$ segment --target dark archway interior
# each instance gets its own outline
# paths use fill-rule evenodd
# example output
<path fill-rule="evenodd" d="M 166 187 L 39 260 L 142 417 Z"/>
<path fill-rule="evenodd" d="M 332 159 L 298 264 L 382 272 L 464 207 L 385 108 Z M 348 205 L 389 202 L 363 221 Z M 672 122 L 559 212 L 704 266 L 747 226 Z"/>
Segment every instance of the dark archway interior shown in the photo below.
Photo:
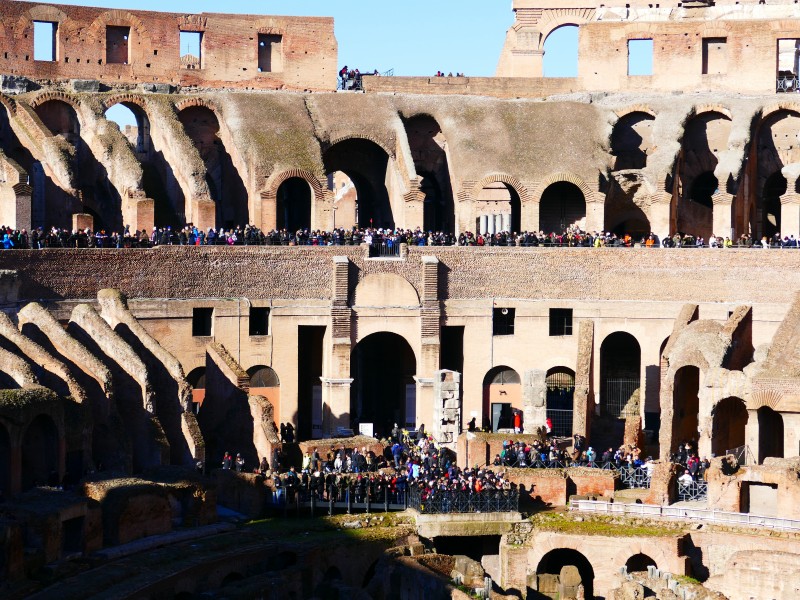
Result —
<path fill-rule="evenodd" d="M 556 367 L 548 371 L 546 376 L 547 392 L 546 401 L 547 417 L 552 421 L 552 436 L 572 436 L 572 429 L 575 383 L 575 372 L 565 367 Z"/>
<path fill-rule="evenodd" d="M 10 493 L 11 475 L 11 449 L 10 438 L 7 429 L 0 423 L 0 497 L 4 498 L 8 498 Z"/>
<path fill-rule="evenodd" d="M 570 565 L 575 566 L 579 571 L 584 589 L 584 594 L 586 598 L 593 598 L 593 588 L 594 572 L 590 562 L 584 555 L 576 550 L 568 548 L 560 548 L 551 551 L 544 555 L 536 569 L 537 575 L 546 574 L 555 575 L 559 575 L 563 567 Z"/>
<path fill-rule="evenodd" d="M 276 226 L 278 230 L 285 229 L 292 232 L 311 229 L 312 193 L 311 187 L 307 181 L 298 177 L 288 178 L 277 189 Z"/>
<path fill-rule="evenodd" d="M 247 370 L 247 372 L 250 376 L 250 384 L 251 388 L 266 388 L 279 387 L 280 385 L 279 379 L 276 372 L 271 368 L 267 366 L 257 365 Z"/>
<path fill-rule="evenodd" d="M 397 334 L 383 332 L 370 335 L 363 340 L 354 348 L 351 358 L 351 376 L 354 380 L 351 389 L 351 413 L 354 423 L 373 423 L 375 433 L 381 436 L 389 436 L 394 423 L 404 426 L 415 427 L 416 417 L 406 409 L 416 405 L 415 390 L 416 359 L 412 349 L 406 340 Z"/>
<path fill-rule="evenodd" d="M 600 353 L 601 383 L 601 405 L 605 414 L 616 417 L 631 416 L 638 413 L 638 405 L 640 394 L 641 350 L 638 341 L 631 335 L 625 332 L 615 332 L 606 337 L 601 346 Z"/>
<path fill-rule="evenodd" d="M 692 366 L 686 366 L 678 370 L 675 376 L 673 395 L 674 418 L 673 439 L 678 440 L 681 444 L 697 440 L 699 421 L 698 417 L 699 411 L 699 387 L 700 373 L 699 368 Z"/>
<path fill-rule="evenodd" d="M 712 451 L 717 457 L 725 454 L 727 450 L 733 450 L 745 444 L 745 428 L 748 421 L 748 413 L 744 401 L 735 397 L 730 397 L 724 399 L 717 404 L 713 411 L 712 438 Z"/>
<path fill-rule="evenodd" d="M 582 190 L 572 183 L 563 181 L 550 184 L 541 197 L 539 229 L 547 233 L 561 233 L 571 226 L 580 223 L 586 216 L 586 203 Z"/>
<path fill-rule="evenodd" d="M 763 204 L 763 235 L 770 237 L 781 232 L 781 202 L 780 197 L 787 192 L 787 181 L 781 172 L 775 172 L 765 182 L 762 196 Z"/>
<path fill-rule="evenodd" d="M 59 485 L 58 462 L 59 445 L 58 430 L 51 417 L 44 415 L 39 415 L 29 425 L 25 433 L 22 444 L 22 487 L 23 491 L 39 485 Z"/>
<path fill-rule="evenodd" d="M 626 562 L 625 566 L 626 566 L 628 573 L 642 572 L 646 572 L 649 566 L 657 567 L 657 563 L 652 558 L 645 554 L 640 553 L 630 557 Z"/>
<path fill-rule="evenodd" d="M 227 229 L 248 224 L 249 218 L 247 190 L 228 150 L 223 143 L 219 135 L 220 125 L 217 117 L 211 109 L 203 106 L 192 106 L 181 110 L 178 116 L 188 136 L 196 146 L 205 164 L 207 170 L 206 179 L 216 206 L 216 225 Z"/>
<path fill-rule="evenodd" d="M 704 172 L 694 179 L 692 185 L 690 197 L 693 202 L 710 209 L 713 209 L 713 195 L 718 191 L 719 183 L 713 172 Z"/>
<path fill-rule="evenodd" d="M 655 119 L 652 115 L 642 112 L 633 112 L 621 118 L 614 127 L 611 140 L 611 147 L 612 153 L 615 157 L 614 171 L 646 168 L 647 162 L 647 153 L 649 149 L 652 124 Z"/>
<path fill-rule="evenodd" d="M 474 560 L 480 562 L 484 556 L 500 555 L 500 548 L 501 536 L 497 535 L 487 535 L 483 536 L 439 536 L 432 539 L 437 553 L 451 556 L 458 555 L 465 555 Z"/>
<path fill-rule="evenodd" d="M 205 389 L 206 371 L 206 367 L 197 367 L 190 372 L 186 377 L 187 381 L 192 387 L 194 389 Z"/>
<path fill-rule="evenodd" d="M 336 143 L 324 152 L 323 158 L 326 174 L 331 174 L 337 171 L 345 173 L 352 181 L 356 189 L 358 206 L 357 210 L 358 226 L 366 227 L 394 228 L 394 218 L 386 185 L 387 172 L 389 156 L 380 146 L 366 139 L 352 138 Z"/>
<path fill-rule="evenodd" d="M 769 407 L 764 406 L 758 409 L 759 443 L 759 463 L 763 463 L 765 458 L 771 457 L 784 458 L 784 424 L 782 415 L 778 412 Z"/>

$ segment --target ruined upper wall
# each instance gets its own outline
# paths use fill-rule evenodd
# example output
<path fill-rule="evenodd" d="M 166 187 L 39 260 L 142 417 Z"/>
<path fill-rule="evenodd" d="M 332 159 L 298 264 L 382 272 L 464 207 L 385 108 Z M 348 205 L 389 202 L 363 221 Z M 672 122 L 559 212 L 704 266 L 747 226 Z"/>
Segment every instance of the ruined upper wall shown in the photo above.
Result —
<path fill-rule="evenodd" d="M 579 87 L 587 91 L 718 91 L 765 94 L 775 94 L 778 70 L 798 74 L 797 61 L 792 52 L 784 52 L 779 59 L 778 41 L 800 39 L 800 7 L 789 0 L 772 0 L 768 2 L 724 0 L 714 2 L 696 1 L 673 1 L 659 4 L 643 1 L 605 3 L 575 0 L 514 0 L 515 23 L 509 30 L 497 71 L 499 77 L 542 78 L 545 42 L 551 33 L 563 25 L 579 26 Z M 653 40 L 653 69 L 650 75 L 628 75 L 628 45 L 630 40 Z"/>
<path fill-rule="evenodd" d="M 260 89 L 335 90 L 337 71 L 337 46 L 332 18 L 293 17 L 250 15 L 160 13 L 155 12 L 84 7 L 3 0 L 0 4 L 0 73 L 42 80 L 91 79 L 110 84 L 156 83 L 188 86 Z M 55 61 L 34 60 L 34 21 L 55 23 L 54 48 Z M 180 35 L 181 31 L 201 33 L 201 57 L 181 56 Z"/>

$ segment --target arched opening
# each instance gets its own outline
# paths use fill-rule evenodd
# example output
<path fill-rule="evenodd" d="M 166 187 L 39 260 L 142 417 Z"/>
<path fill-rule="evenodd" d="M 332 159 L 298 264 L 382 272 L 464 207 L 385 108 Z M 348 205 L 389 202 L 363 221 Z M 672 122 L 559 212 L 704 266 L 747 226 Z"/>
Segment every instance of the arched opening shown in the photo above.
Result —
<path fill-rule="evenodd" d="M 186 380 L 192 388 L 192 397 L 194 412 L 197 413 L 201 407 L 202 403 L 205 398 L 206 376 L 206 367 L 199 367 L 194 369 L 186 376 Z"/>
<path fill-rule="evenodd" d="M 273 418 L 276 423 L 280 423 L 280 382 L 277 374 L 272 368 L 262 365 L 256 365 L 247 370 L 248 375 L 250 375 L 250 394 L 263 396 L 268 399 L 273 408 Z"/>
<path fill-rule="evenodd" d="M 555 599 L 557 593 L 568 598 L 578 597 L 578 586 L 583 585 L 585 598 L 594 598 L 593 589 L 594 572 L 590 562 L 583 554 L 576 550 L 568 548 L 561 548 L 552 550 L 543 556 L 536 569 L 537 585 L 537 591 L 542 594 Z"/>
<path fill-rule="evenodd" d="M 748 413 L 744 401 L 735 397 L 728 397 L 717 403 L 712 412 L 713 419 L 711 440 L 712 444 L 712 453 L 720 457 L 730 451 L 745 445 L 745 429 L 748 419 Z"/>
<path fill-rule="evenodd" d="M 759 444 L 759 464 L 763 463 L 764 459 L 771 457 L 784 458 L 784 424 L 782 415 L 778 412 L 767 406 L 763 406 L 757 410 L 758 422 Z"/>
<path fill-rule="evenodd" d="M 648 113 L 637 111 L 626 115 L 619 119 L 613 130 L 611 140 L 611 152 L 615 159 L 614 171 L 637 169 L 644 169 L 647 165 L 647 158 L 653 147 L 653 126 L 655 118 Z"/>
<path fill-rule="evenodd" d="M 700 371 L 698 367 L 692 366 L 686 366 L 679 369 L 675 375 L 673 391 L 673 408 L 674 412 L 673 441 L 683 444 L 689 441 L 696 449 L 699 423 L 699 397 Z"/>
<path fill-rule="evenodd" d="M 351 391 L 351 416 L 354 430 L 360 424 L 372 423 L 374 432 L 381 437 L 388 437 L 395 422 L 402 427 L 415 428 L 417 416 L 416 411 L 416 384 L 414 378 L 416 371 L 416 358 L 413 350 L 405 338 L 393 333 L 381 332 L 369 335 L 357 344 L 351 353 L 351 376 L 353 380 Z"/>
<path fill-rule="evenodd" d="M 106 119 L 117 124 L 121 132 L 128 141 L 142 166 L 143 174 L 142 184 L 147 197 L 154 200 L 154 223 L 156 227 L 182 227 L 185 223 L 185 198 L 171 166 L 161 151 L 156 151 L 153 145 L 149 118 L 144 109 L 134 102 L 120 102 L 109 107 L 105 114 Z"/>
<path fill-rule="evenodd" d="M 565 367 L 555 367 L 548 371 L 546 377 L 547 392 L 546 403 L 546 409 L 547 418 L 551 420 L 552 426 L 551 435 L 559 437 L 568 437 L 572 435 L 573 415 L 573 404 L 575 385 L 575 372 Z"/>
<path fill-rule="evenodd" d="M 22 477 L 22 487 L 24 491 L 36 486 L 60 484 L 59 469 L 59 438 L 58 429 L 52 418 L 46 415 L 38 415 L 28 426 L 24 435 L 21 449 L 22 463 L 21 469 Z"/>
<path fill-rule="evenodd" d="M 787 192 L 787 181 L 781 172 L 775 172 L 768 178 L 764 184 L 762 199 L 763 210 L 762 229 L 763 235 L 770 238 L 781 232 L 781 196 Z"/>
<path fill-rule="evenodd" d="M 188 136 L 197 148 L 205 164 L 207 182 L 216 205 L 216 226 L 231 229 L 238 226 L 244 226 L 249 223 L 249 214 L 247 190 L 240 174 L 234 165 L 231 155 L 220 137 L 220 124 L 215 112 L 205 106 L 191 106 L 180 111 L 178 116 Z"/>
<path fill-rule="evenodd" d="M 353 181 L 343 171 L 335 171 L 327 175 L 328 189 L 333 192 L 333 223 L 334 229 L 340 229 L 349 230 L 358 225 L 358 195 L 356 187 Z M 351 238 L 344 241 L 348 245 L 352 244 Z"/>
<path fill-rule="evenodd" d="M 559 27 L 550 32 L 544 42 L 543 71 L 543 77 L 578 77 L 578 61 L 579 55 L 578 51 L 579 29 L 578 25 L 568 24 Z"/>
<path fill-rule="evenodd" d="M 504 232 L 519 232 L 521 228 L 521 203 L 519 194 L 511 185 L 498 181 L 489 184 L 482 188 L 476 199 L 476 213 L 477 217 L 476 230 L 482 235 Z"/>
<path fill-rule="evenodd" d="M 0 498 L 7 499 L 10 497 L 11 489 L 11 448 L 10 437 L 6 428 L 1 422 L 0 425 Z"/>
<path fill-rule="evenodd" d="M 421 179 L 420 188 L 424 195 L 423 204 L 423 226 L 425 231 L 439 231 L 452 234 L 455 230 L 455 213 L 449 168 L 446 152 L 447 141 L 437 121 L 429 115 L 419 115 L 403 121 L 405 128 L 416 172 Z"/>
<path fill-rule="evenodd" d="M 36 106 L 34 110 L 43 123 L 53 135 L 63 137 L 74 149 L 74 153 L 70 152 L 71 156 L 71 166 L 75 174 L 74 181 L 80 193 L 80 202 L 70 201 L 70 211 L 61 218 L 71 223 L 71 213 L 79 210 L 92 215 L 94 220 L 93 231 L 122 232 L 121 196 L 111 182 L 105 168 L 96 158 L 81 136 L 81 125 L 75 108 L 68 103 L 57 99 L 50 99 Z M 49 214 L 52 203 L 48 198 L 47 209 Z M 62 207 L 58 212 L 65 212 Z"/>
<path fill-rule="evenodd" d="M 586 208 L 585 198 L 580 188 L 571 182 L 560 181 L 554 183 L 547 187 L 541 197 L 539 217 L 539 230 L 548 233 L 562 233 L 571 227 L 585 228 Z"/>
<path fill-rule="evenodd" d="M 297 177 L 293 177 L 284 181 L 277 190 L 277 202 L 276 213 L 278 230 L 285 229 L 291 233 L 301 230 L 311 230 L 312 199 L 313 193 L 310 184 L 304 179 Z"/>
<path fill-rule="evenodd" d="M 360 138 L 351 138 L 337 143 L 326 150 L 322 156 L 327 175 L 339 171 L 345 173 L 352 182 L 356 191 L 358 227 L 394 228 L 395 222 L 386 183 L 389 157 L 385 150 L 372 141 Z"/>
<path fill-rule="evenodd" d="M 622 418 L 639 415 L 640 396 L 641 351 L 638 341 L 630 334 L 626 332 L 615 332 L 606 337 L 601 346 L 600 354 L 601 370 L 601 404 L 603 413 L 614 418 Z"/>
<path fill-rule="evenodd" d="M 657 563 L 652 558 L 647 555 L 642 553 L 639 553 L 632 556 L 627 560 L 625 565 L 628 573 L 647 572 L 649 566 L 657 568 Z"/>
<path fill-rule="evenodd" d="M 712 172 L 704 172 L 695 179 L 692 184 L 690 196 L 690 200 L 706 208 L 713 209 L 713 196 L 718 190 L 719 185 L 718 180 Z"/>
<path fill-rule="evenodd" d="M 514 425 L 514 410 L 522 410 L 522 389 L 520 375 L 514 370 L 507 366 L 496 366 L 485 375 L 483 382 L 483 399 L 484 427 L 490 426 L 493 432 L 503 429 L 512 429 Z"/>

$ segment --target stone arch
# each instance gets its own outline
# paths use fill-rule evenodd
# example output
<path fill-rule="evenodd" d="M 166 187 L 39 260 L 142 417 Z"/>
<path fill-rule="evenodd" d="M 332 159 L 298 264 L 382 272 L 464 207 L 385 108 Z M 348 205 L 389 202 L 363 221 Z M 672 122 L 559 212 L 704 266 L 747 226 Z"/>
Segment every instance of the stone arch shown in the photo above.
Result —
<path fill-rule="evenodd" d="M 322 227 L 318 222 L 317 216 L 326 200 L 325 181 L 317 177 L 311 172 L 305 169 L 293 168 L 285 170 L 273 172 L 266 181 L 265 187 L 261 194 L 261 228 L 267 230 L 276 228 L 280 221 L 278 201 L 278 193 L 282 185 L 292 179 L 299 179 L 305 181 L 310 187 L 311 203 L 309 228 L 318 229 Z"/>
<path fill-rule="evenodd" d="M 491 183 L 503 183 L 513 188 L 519 197 L 522 203 L 527 203 L 533 200 L 532 195 L 527 186 L 515 176 L 504 173 L 493 173 L 482 178 L 475 187 L 474 189 L 479 191 Z"/>
<path fill-rule="evenodd" d="M 578 24 L 570 22 L 566 22 L 552 29 L 541 37 L 542 76 L 546 78 L 553 77 L 577 77 L 580 72 L 580 28 Z"/>
<path fill-rule="evenodd" d="M 548 10 L 542 11 L 542 17 L 537 25 L 541 34 L 538 50 L 543 49 L 546 40 L 552 32 L 561 27 L 566 26 L 574 26 L 580 28 L 580 26 L 592 21 L 595 14 L 595 9 L 568 9 Z"/>
<path fill-rule="evenodd" d="M 9 116 L 13 116 L 16 112 L 17 108 L 16 103 L 13 99 L 4 94 L 0 93 L 0 102 L 6 110 Z"/>
<path fill-rule="evenodd" d="M 579 176 L 573 173 L 561 172 L 557 172 L 547 176 L 537 183 L 535 190 L 531 196 L 531 201 L 537 203 L 541 203 L 541 197 L 549 186 L 555 183 L 564 182 L 571 183 L 580 189 L 588 203 L 595 197 L 595 193 L 587 183 Z"/>
<path fill-rule="evenodd" d="M 639 112 L 647 114 L 654 118 L 657 118 L 657 112 L 649 106 L 644 104 L 634 104 L 614 112 L 614 114 L 617 118 L 614 124 L 620 119 L 630 114 Z"/>
<path fill-rule="evenodd" d="M 39 485 L 56 485 L 60 483 L 60 453 L 61 437 L 58 426 L 50 415 L 40 414 L 29 422 L 22 440 L 21 449 L 22 463 L 21 467 L 23 491 Z"/>
<path fill-rule="evenodd" d="M 522 206 L 528 203 L 529 193 L 526 187 L 515 177 L 504 174 L 493 174 L 485 177 L 473 188 L 473 208 L 476 219 L 476 232 L 482 234 L 493 233 L 505 230 L 519 232 L 522 228 Z M 526 199 L 523 203 L 523 193 Z"/>
<path fill-rule="evenodd" d="M 353 346 L 351 353 L 350 376 L 353 381 L 351 388 L 350 416 L 353 423 L 373 423 L 375 434 L 388 438 L 395 423 L 403 427 L 415 428 L 417 421 L 416 375 L 417 367 L 417 356 L 411 344 L 403 335 L 387 331 L 379 331 L 366 336 Z"/>
<path fill-rule="evenodd" d="M 522 389 L 521 378 L 518 371 L 506 365 L 500 365 L 494 367 L 487 372 L 483 379 L 483 408 L 484 426 L 490 426 L 492 431 L 514 427 L 514 411 L 523 411 Z"/>
<path fill-rule="evenodd" d="M 135 94 L 124 93 L 122 94 L 114 94 L 104 99 L 102 103 L 103 108 L 107 110 L 117 104 L 134 104 L 139 106 L 143 111 L 148 112 L 149 106 L 148 102 L 142 97 Z"/>
<path fill-rule="evenodd" d="M 785 454 L 784 439 L 784 420 L 782 414 L 766 406 L 762 406 L 756 411 L 758 431 L 758 460 L 759 464 L 763 464 L 764 460 L 771 457 L 778 458 L 784 458 Z"/>
<path fill-rule="evenodd" d="M 19 16 L 13 29 L 14 35 L 17 39 L 24 37 L 30 34 L 32 27 L 34 21 L 53 22 L 59 24 L 59 30 L 66 28 L 72 29 L 73 23 L 65 13 L 56 6 L 52 5 L 34 5 Z M 6 37 L 2 32 L 0 37 Z M 2 27 L 2 21 L 0 21 L 0 27 Z M 34 41 L 31 37 L 31 45 Z M 61 30 L 58 35 L 62 35 Z"/>
<path fill-rule="evenodd" d="M 198 107 L 203 107 L 209 109 L 214 113 L 218 120 L 222 121 L 221 111 L 218 105 L 212 101 L 199 97 L 190 97 L 176 102 L 174 106 L 177 113 L 179 113 L 187 108 Z"/>
<path fill-rule="evenodd" d="M 560 234 L 576 225 L 582 229 L 586 229 L 587 205 L 587 198 L 580 188 L 570 182 L 560 181 L 550 185 L 543 191 L 539 205 L 539 218 L 538 229 L 548 234 L 553 232 Z"/>
<path fill-rule="evenodd" d="M 767 389 L 754 391 L 748 403 L 748 409 L 756 410 L 762 407 L 767 407 L 773 410 L 777 410 L 780 403 L 783 397 L 782 393 L 776 390 L 771 390 Z"/>
<path fill-rule="evenodd" d="M 563 577 L 565 573 L 564 568 L 575 567 L 580 577 L 580 583 L 584 589 L 584 597 L 589 598 L 594 598 L 594 585 L 595 571 L 589 559 L 578 550 L 571 548 L 555 548 L 544 554 L 539 561 L 536 568 L 536 590 L 541 594 L 553 597 L 553 593 L 559 593 L 561 586 L 578 583 L 572 576 L 567 580 Z M 577 589 L 564 589 L 565 597 L 577 597 Z"/>
<path fill-rule="evenodd" d="M 718 113 L 730 120 L 734 119 L 731 111 L 727 106 L 717 103 L 712 103 L 710 104 L 705 104 L 694 106 L 693 113 L 690 117 L 690 119 L 706 113 Z"/>
<path fill-rule="evenodd" d="M 251 388 L 271 388 L 280 387 L 280 381 L 278 375 L 271 367 L 264 365 L 255 365 L 247 370 L 248 375 L 250 375 L 250 384 Z"/>
<path fill-rule="evenodd" d="M 641 345 L 636 337 L 625 331 L 616 331 L 606 336 L 600 346 L 600 387 L 601 411 L 606 415 L 612 418 L 621 418 L 634 417 L 640 415 L 641 391 Z"/>
<path fill-rule="evenodd" d="M 128 25 L 136 36 L 136 43 L 141 47 L 151 48 L 152 44 L 150 31 L 143 22 L 135 14 L 123 9 L 113 9 L 102 13 L 93 21 L 86 31 L 86 42 L 102 43 L 105 49 L 105 30 L 106 26 Z M 105 63 L 105 55 L 102 62 Z"/>
<path fill-rule="evenodd" d="M 711 452 L 719 457 L 730 450 L 743 446 L 746 442 L 745 430 L 749 416 L 745 402 L 741 398 L 730 396 L 715 403 L 712 410 Z"/>
<path fill-rule="evenodd" d="M 646 572 L 650 566 L 657 568 L 657 564 L 655 560 L 648 555 L 640 552 L 629 557 L 625 563 L 628 573 L 641 572 Z"/>
<path fill-rule="evenodd" d="M 684 365 L 674 371 L 674 377 L 672 389 L 672 401 L 671 405 L 673 409 L 672 443 L 682 443 L 686 441 L 692 441 L 699 442 L 698 437 L 700 402 L 699 397 L 702 374 L 699 367 L 692 365 Z M 675 448 L 666 448 L 668 452 Z"/>
<path fill-rule="evenodd" d="M 196 413 L 205 398 L 206 376 L 206 366 L 204 365 L 192 369 L 186 376 L 186 380 L 192 388 L 192 399 L 194 411 Z"/>
<path fill-rule="evenodd" d="M 400 275 L 387 273 L 377 273 L 368 275 L 354 289 L 352 306 L 357 307 L 366 307 L 370 306 L 379 307 L 398 306 L 412 308 L 418 308 L 420 304 L 419 294 L 412 284 L 406 279 Z"/>
<path fill-rule="evenodd" d="M 60 101 L 70 105 L 76 112 L 80 114 L 80 104 L 78 100 L 72 96 L 64 92 L 56 90 L 49 91 L 44 91 L 36 93 L 28 102 L 29 106 L 34 109 L 35 109 L 46 102 L 53 100 Z"/>
<path fill-rule="evenodd" d="M 356 134 L 350 134 L 342 136 L 329 140 L 324 146 L 323 153 L 339 143 L 351 140 L 365 140 L 373 143 L 380 147 L 392 159 L 396 158 L 396 153 L 394 149 L 375 136 L 363 133 L 358 133 Z"/>

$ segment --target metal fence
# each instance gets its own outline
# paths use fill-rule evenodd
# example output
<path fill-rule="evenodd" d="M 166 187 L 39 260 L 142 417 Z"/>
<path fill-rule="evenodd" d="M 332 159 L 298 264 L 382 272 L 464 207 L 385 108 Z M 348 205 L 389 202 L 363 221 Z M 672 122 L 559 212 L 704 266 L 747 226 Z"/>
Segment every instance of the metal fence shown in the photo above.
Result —
<path fill-rule="evenodd" d="M 622 485 L 626 489 L 649 489 L 651 482 L 651 475 L 645 467 L 621 467 L 618 471 Z"/>
<path fill-rule="evenodd" d="M 400 257 L 401 242 L 395 242 L 389 239 L 388 241 L 374 242 L 369 246 L 369 258 L 394 257 Z"/>
<path fill-rule="evenodd" d="M 584 500 L 578 500 L 571 503 L 571 509 L 581 512 L 614 515 L 626 515 L 652 518 L 687 519 L 733 525 L 753 526 L 772 529 L 800 531 L 800 520 L 763 516 L 746 513 L 738 513 L 705 508 L 692 508 L 672 506 L 661 506 L 642 504 L 629 504 Z"/>
<path fill-rule="evenodd" d="M 725 455 L 733 455 L 739 465 L 758 464 L 748 446 L 749 445 L 743 445 L 736 448 L 725 450 Z"/>
<path fill-rule="evenodd" d="M 630 379 L 606 379 L 606 395 L 604 401 L 606 409 L 606 413 L 610 416 L 617 418 L 622 418 L 630 416 L 637 416 L 639 412 L 640 378 L 632 378 Z"/>
<path fill-rule="evenodd" d="M 680 480 L 677 484 L 678 488 L 678 497 L 679 501 L 703 501 L 707 499 L 707 495 L 708 485 L 706 481 L 694 481 L 690 483 L 681 483 Z"/>
<path fill-rule="evenodd" d="M 519 508 L 519 490 L 484 490 L 477 492 L 442 490 L 432 490 L 413 487 L 409 493 L 409 499 L 408 506 L 423 514 L 481 513 L 504 512 L 516 512 Z"/>
<path fill-rule="evenodd" d="M 794 75 L 790 75 L 788 76 L 781 76 L 777 77 L 776 88 L 776 93 L 785 93 L 796 92 L 800 91 L 798 87 L 798 77 Z"/>
<path fill-rule="evenodd" d="M 545 415 L 551 420 L 552 426 L 552 435 L 558 437 L 566 437 L 570 436 L 573 430 L 573 410 L 561 409 L 552 409 L 548 408 Z"/>

